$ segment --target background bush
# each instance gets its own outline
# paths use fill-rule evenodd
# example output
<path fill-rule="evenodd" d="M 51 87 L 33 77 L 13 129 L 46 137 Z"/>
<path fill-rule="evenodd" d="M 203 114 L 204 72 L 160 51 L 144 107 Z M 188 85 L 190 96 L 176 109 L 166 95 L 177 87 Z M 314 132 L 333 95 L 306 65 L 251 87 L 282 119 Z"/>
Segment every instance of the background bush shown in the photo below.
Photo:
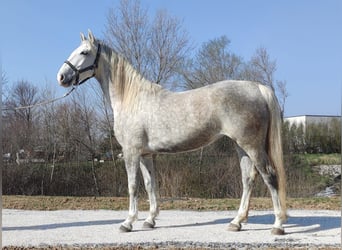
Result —
<path fill-rule="evenodd" d="M 127 196 L 127 179 L 123 160 L 117 159 L 113 161 L 105 161 L 104 163 L 87 161 L 69 163 L 57 163 L 53 169 L 50 163 L 39 164 L 35 163 L 27 163 L 19 165 L 15 163 L 5 163 L 3 169 L 3 194 L 12 195 L 50 195 L 83 196 Z M 190 197 L 213 198 L 240 198 L 242 192 L 241 173 L 238 163 L 238 158 L 233 150 L 223 151 L 224 147 L 230 144 L 229 139 L 224 139 L 204 149 L 190 153 L 171 155 L 161 155 L 156 158 L 156 168 L 160 197 Z M 292 154 L 285 154 L 285 165 L 287 177 L 287 192 L 290 197 L 309 197 L 323 189 L 329 182 L 329 178 L 317 175 L 304 155 Z M 259 197 L 268 196 L 268 191 L 260 176 L 258 176 L 253 191 L 253 196 Z M 140 194 L 146 196 L 143 185 L 142 177 L 140 176 Z"/>

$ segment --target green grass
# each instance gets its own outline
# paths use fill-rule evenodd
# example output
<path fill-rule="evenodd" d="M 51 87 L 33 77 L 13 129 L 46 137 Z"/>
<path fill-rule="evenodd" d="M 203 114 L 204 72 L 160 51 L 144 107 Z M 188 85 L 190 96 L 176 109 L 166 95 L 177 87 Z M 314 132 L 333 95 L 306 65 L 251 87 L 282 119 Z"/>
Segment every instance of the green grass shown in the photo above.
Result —
<path fill-rule="evenodd" d="M 300 158 L 305 160 L 306 162 L 307 160 L 308 165 L 312 166 L 321 165 L 336 165 L 341 164 L 341 155 L 336 153 L 334 154 L 302 154 L 298 155 Z"/>

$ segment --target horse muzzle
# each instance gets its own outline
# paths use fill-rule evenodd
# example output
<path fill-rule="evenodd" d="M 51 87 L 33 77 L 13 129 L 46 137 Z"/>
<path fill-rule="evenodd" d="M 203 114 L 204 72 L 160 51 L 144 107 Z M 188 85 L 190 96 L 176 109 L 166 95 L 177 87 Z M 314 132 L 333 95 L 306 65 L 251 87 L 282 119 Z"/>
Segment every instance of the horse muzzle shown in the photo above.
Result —
<path fill-rule="evenodd" d="M 75 79 L 74 74 L 68 74 L 62 73 L 58 73 L 57 76 L 57 80 L 59 84 L 60 85 L 64 87 L 71 87 L 69 86 L 73 85 L 74 77 Z"/>

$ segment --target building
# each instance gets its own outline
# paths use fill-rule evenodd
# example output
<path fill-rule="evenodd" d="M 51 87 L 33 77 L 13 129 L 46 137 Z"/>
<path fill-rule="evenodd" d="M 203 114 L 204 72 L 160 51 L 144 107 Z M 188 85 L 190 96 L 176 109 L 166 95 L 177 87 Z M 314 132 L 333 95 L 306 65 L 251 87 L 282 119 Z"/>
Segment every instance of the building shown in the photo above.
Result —
<path fill-rule="evenodd" d="M 316 124 L 328 124 L 334 120 L 340 120 L 341 118 L 341 116 L 333 116 L 313 115 L 303 115 L 301 116 L 293 116 L 284 118 L 284 121 L 289 123 L 289 127 L 295 125 L 298 127 L 299 125 L 303 125 L 303 128 L 305 132 L 305 128 L 309 125 Z"/>
<path fill-rule="evenodd" d="M 312 115 L 304 115 L 302 116 L 298 116 L 288 117 L 284 118 L 284 122 L 288 123 L 287 130 L 284 130 L 287 142 L 289 152 L 302 153 L 341 153 L 341 116 L 334 116 Z"/>

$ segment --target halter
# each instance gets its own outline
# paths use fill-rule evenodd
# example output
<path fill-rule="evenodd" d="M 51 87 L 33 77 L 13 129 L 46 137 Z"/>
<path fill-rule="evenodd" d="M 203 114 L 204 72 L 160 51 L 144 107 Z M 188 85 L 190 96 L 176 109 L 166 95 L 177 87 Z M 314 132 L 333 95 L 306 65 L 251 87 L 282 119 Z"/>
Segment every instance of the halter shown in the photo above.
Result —
<path fill-rule="evenodd" d="M 67 60 L 63 63 L 66 63 L 75 73 L 75 83 L 72 85 L 80 85 L 89 79 L 95 76 L 95 71 L 98 66 L 98 63 L 101 51 L 101 47 L 99 43 L 97 47 L 97 52 L 96 57 L 93 64 L 89 66 L 79 70 L 70 62 Z M 93 72 L 92 76 L 86 78 L 80 82 L 78 82 L 79 80 L 79 75 L 84 72 L 89 71 L 89 70 L 93 70 Z"/>

